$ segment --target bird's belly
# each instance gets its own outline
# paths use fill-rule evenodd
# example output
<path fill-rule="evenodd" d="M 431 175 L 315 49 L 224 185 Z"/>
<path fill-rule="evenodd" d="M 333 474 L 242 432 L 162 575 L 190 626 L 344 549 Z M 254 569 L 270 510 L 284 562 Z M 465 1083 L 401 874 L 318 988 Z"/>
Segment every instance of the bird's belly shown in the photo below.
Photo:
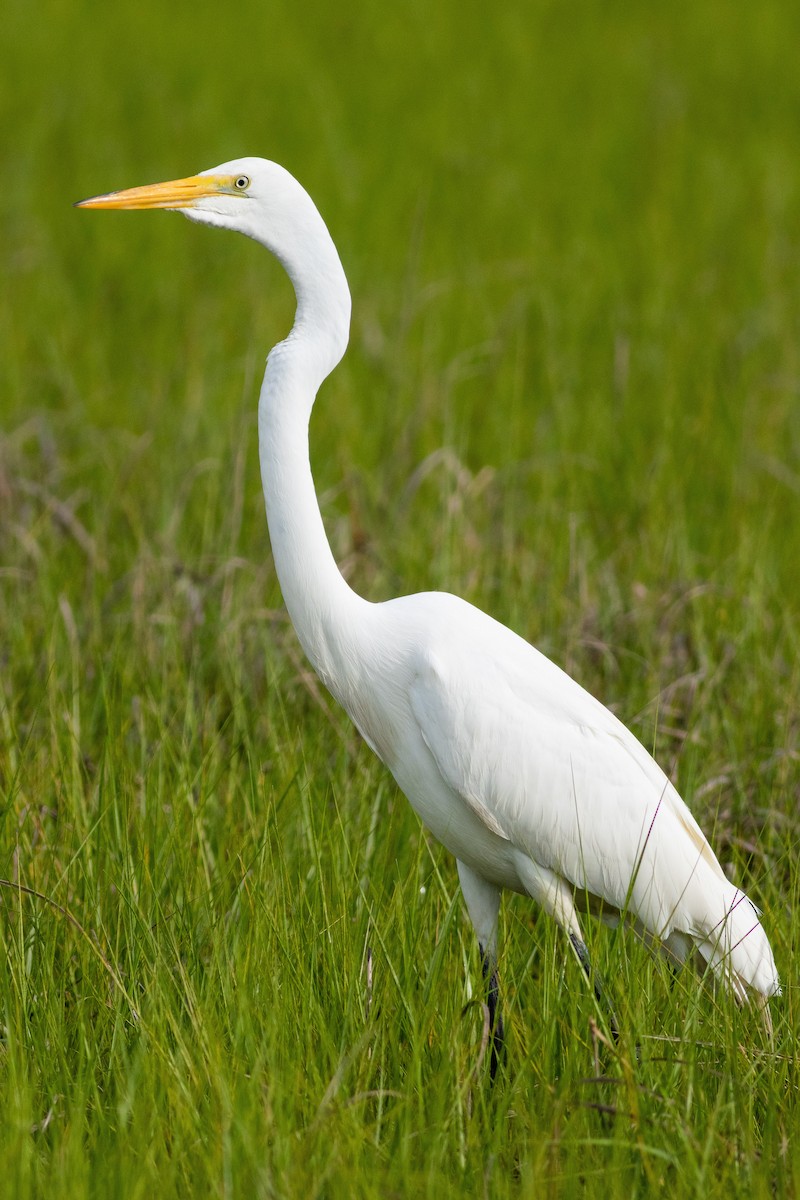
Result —
<path fill-rule="evenodd" d="M 407 747 L 401 761 L 389 765 L 396 782 L 425 826 L 442 845 L 459 860 L 471 867 L 483 878 L 499 887 L 521 892 L 525 891 L 515 867 L 512 842 L 491 831 L 460 797 L 450 789 L 442 778 L 421 738 L 418 745 Z"/>
<path fill-rule="evenodd" d="M 458 794 L 447 785 L 410 712 L 400 689 L 396 690 L 385 688 L 367 693 L 356 690 L 350 693 L 334 692 L 371 748 L 392 773 L 398 785 L 425 826 L 456 858 L 474 869 L 477 874 L 499 887 L 526 892 L 514 864 L 512 843 L 491 830 Z M 385 685 L 389 672 L 381 678 Z"/>

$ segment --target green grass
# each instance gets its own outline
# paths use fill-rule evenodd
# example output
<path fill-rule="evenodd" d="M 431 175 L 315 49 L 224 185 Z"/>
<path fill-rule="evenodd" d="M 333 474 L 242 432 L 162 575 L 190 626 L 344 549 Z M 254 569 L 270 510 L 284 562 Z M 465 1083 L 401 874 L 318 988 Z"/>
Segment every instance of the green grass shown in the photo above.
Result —
<path fill-rule="evenodd" d="M 795 946 L 798 934 L 800 479 L 800 9 L 772 0 L 754 6 L 514 3 L 492 15 L 477 5 L 238 5 L 105 5 L 8 2 L 3 15 L 0 349 L 0 875 L 16 887 L 0 889 L 0 1193 L 8 1196 L 521 1197 L 530 1195 L 792 1197 L 800 1184 Z M 725 863 L 762 907 L 784 983 L 771 1047 L 754 1020 L 684 975 L 676 982 L 631 937 L 586 929 L 623 1025 L 618 1048 L 603 1042 L 604 1022 L 558 932 L 520 897 L 503 904 L 501 968 L 509 1030 L 509 1060 L 493 1090 L 481 1064 L 480 968 L 450 858 L 428 839 L 391 781 L 309 675 L 283 611 L 269 552 L 257 466 L 254 407 L 265 352 L 291 322 L 292 294 L 278 267 L 255 245 L 162 216 L 75 213 L 69 202 L 94 192 L 189 173 L 246 152 L 282 160 L 310 189 L 337 239 L 355 297 L 352 348 L 318 401 L 311 450 L 330 539 L 351 583 L 373 599 L 434 586 L 460 592 L 532 639 L 620 714 L 673 774 Z"/>

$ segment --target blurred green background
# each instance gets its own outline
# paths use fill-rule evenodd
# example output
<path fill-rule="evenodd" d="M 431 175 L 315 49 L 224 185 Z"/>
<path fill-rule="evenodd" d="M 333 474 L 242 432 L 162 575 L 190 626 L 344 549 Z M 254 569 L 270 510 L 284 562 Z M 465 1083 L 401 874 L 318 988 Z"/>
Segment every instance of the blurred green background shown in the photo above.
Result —
<path fill-rule="evenodd" d="M 711 3 L 682 8 L 641 5 L 512 5 L 489 19 L 479 7 L 405 6 L 395 9 L 242 5 L 230 16 L 215 5 L 101 7 L 8 4 L 4 18 L 3 115 L 6 287 L 3 315 L 6 427 L 37 410 L 68 426 L 172 434 L 207 423 L 207 451 L 214 454 L 244 386 L 290 318 L 292 297 L 279 271 L 249 246 L 141 218 L 88 219 L 66 203 L 85 193 L 182 174 L 243 153 L 261 153 L 286 164 L 314 195 L 340 247 L 355 297 L 353 353 L 318 429 L 320 482 L 332 482 L 353 464 L 391 471 L 399 442 L 415 462 L 446 441 L 472 470 L 544 460 L 544 475 L 526 486 L 553 489 L 574 513 L 585 491 L 597 499 L 592 535 L 606 555 L 647 515 L 667 526 L 671 512 L 690 507 L 691 547 L 712 563 L 737 550 L 743 517 L 763 531 L 791 508 L 799 437 L 791 384 L 796 377 L 797 259 L 796 83 L 791 69 L 798 19 L 790 5 L 765 3 L 756 14 Z M 550 470 L 552 455 L 579 457 L 570 471 Z M 787 596 L 795 587 L 794 555 L 784 554 Z M 212 380 L 200 411 L 190 382 Z M 380 486 L 387 495 L 401 483 L 391 475 Z"/>
<path fill-rule="evenodd" d="M 434 4 L 122 3 L 5 0 L 0 45 L 0 364 L 1 874 L 71 909 L 87 940 L 46 905 L 4 892 L 3 1072 L 9 1195 L 42 1195 L 61 1171 L 67 1194 L 260 1194 L 440 1194 L 456 1178 L 465 1194 L 511 1194 L 534 1186 L 573 1192 L 601 1173 L 606 1195 L 670 1186 L 676 1194 L 791 1194 L 796 1074 L 791 966 L 796 924 L 800 430 L 800 7 L 775 0 L 756 5 L 615 3 Z M 612 706 L 675 775 L 724 861 L 762 905 L 787 990 L 774 1008 L 781 1067 L 681 1071 L 702 1041 L 703 1019 L 657 1081 L 637 1059 L 620 1068 L 627 1098 L 603 1125 L 580 1089 L 593 1068 L 585 1014 L 551 931 L 519 902 L 507 906 L 503 971 L 511 986 L 512 1063 L 503 1101 L 465 1099 L 464 1078 L 480 1037 L 459 1015 L 479 970 L 458 904 L 454 870 L 308 676 L 281 612 L 258 479 L 254 408 L 265 354 L 290 326 L 294 297 L 280 269 L 254 244 L 157 214 L 85 214 L 70 204 L 96 192 L 190 174 L 245 153 L 275 158 L 295 174 L 316 200 L 341 253 L 355 299 L 351 351 L 322 392 L 311 429 L 312 461 L 332 544 L 350 582 L 373 599 L 435 586 L 462 593 L 530 638 Z M 626 944 L 603 967 L 615 977 L 626 954 L 630 1028 L 679 1036 L 690 984 L 676 997 L 652 979 L 657 967 Z M 367 1023 L 384 1048 L 362 1042 L 365 945 L 378 945 L 391 968 Z M 349 1096 L 372 1096 L 380 1113 L 331 1109 L 330 1087 L 354 1076 Z M 308 948 L 334 914 L 359 914 L 318 962 Z M 130 994 L 113 989 L 90 943 L 102 948 Z M 138 986 L 152 997 L 139 1029 L 128 1002 Z M 261 989 L 271 977 L 283 1001 L 282 1027 Z M 429 901 L 406 940 L 406 920 L 424 885 Z M 266 1071 L 263 1105 L 249 1085 Z"/>

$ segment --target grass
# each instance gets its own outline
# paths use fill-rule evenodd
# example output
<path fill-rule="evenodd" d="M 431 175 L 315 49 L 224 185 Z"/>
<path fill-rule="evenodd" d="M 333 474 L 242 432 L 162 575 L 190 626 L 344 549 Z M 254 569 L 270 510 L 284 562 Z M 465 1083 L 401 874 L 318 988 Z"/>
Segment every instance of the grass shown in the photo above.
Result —
<path fill-rule="evenodd" d="M 0 1022 L 0 1194 L 15 1196 L 554 1196 L 793 1196 L 800 1182 L 796 991 L 792 966 L 797 930 L 800 405 L 800 215 L 798 17 L 789 5 L 513 4 L 490 18 L 475 5 L 282 5 L 104 6 L 46 1 L 35 22 L 28 5 L 11 0 L 4 15 L 0 101 L 3 106 L 0 501 L 0 876 Z M 242 152 L 282 160 L 315 195 L 340 247 L 356 300 L 351 351 L 321 395 L 311 434 L 315 473 L 332 544 L 352 584 L 373 598 L 437 586 L 462 593 L 536 642 L 618 712 L 672 772 L 723 860 L 762 908 L 784 982 L 770 1047 L 753 1019 L 683 976 L 675 983 L 630 937 L 587 928 L 593 954 L 610 985 L 624 1034 L 616 1048 L 557 931 L 519 897 L 503 904 L 501 966 L 511 1044 L 502 1080 L 487 1087 L 479 965 L 450 858 L 426 837 L 402 796 L 308 673 L 284 614 L 269 554 L 257 466 L 253 408 L 264 355 L 292 319 L 289 284 L 258 247 L 157 214 L 105 218 L 72 211 L 70 201 L 100 190 L 188 173 Z"/>

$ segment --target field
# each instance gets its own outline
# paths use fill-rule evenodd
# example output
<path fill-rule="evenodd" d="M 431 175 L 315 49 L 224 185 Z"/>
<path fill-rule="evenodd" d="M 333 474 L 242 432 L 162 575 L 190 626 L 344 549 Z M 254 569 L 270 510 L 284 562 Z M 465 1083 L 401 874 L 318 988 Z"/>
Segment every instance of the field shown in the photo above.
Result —
<path fill-rule="evenodd" d="M 800 1186 L 798 999 L 793 964 L 800 923 L 800 518 L 800 8 L 789 5 L 510 2 L 493 13 L 473 3 L 174 5 L 7 0 L 0 57 L 2 120 L 0 382 L 0 1195 L 12 1197 L 329 1197 L 793 1197 Z M 355 299 L 351 349 L 320 395 L 311 430 L 312 463 L 330 540 L 350 584 L 372 599 L 436 587 L 460 593 L 536 643 L 623 718 L 671 773 L 728 868 L 762 909 L 785 989 L 772 1005 L 775 1035 L 685 972 L 676 979 L 629 934 L 586 928 L 621 1021 L 618 1047 L 561 934 L 527 901 L 503 901 L 500 963 L 510 1050 L 495 1087 L 488 1085 L 479 959 L 449 856 L 429 839 L 393 782 L 309 672 L 284 611 L 270 556 L 258 471 L 255 408 L 265 353 L 290 327 L 294 296 L 279 266 L 253 243 L 160 214 L 80 213 L 70 203 L 100 191 L 193 173 L 243 153 L 284 163 L 315 197 L 340 249 Z"/>

